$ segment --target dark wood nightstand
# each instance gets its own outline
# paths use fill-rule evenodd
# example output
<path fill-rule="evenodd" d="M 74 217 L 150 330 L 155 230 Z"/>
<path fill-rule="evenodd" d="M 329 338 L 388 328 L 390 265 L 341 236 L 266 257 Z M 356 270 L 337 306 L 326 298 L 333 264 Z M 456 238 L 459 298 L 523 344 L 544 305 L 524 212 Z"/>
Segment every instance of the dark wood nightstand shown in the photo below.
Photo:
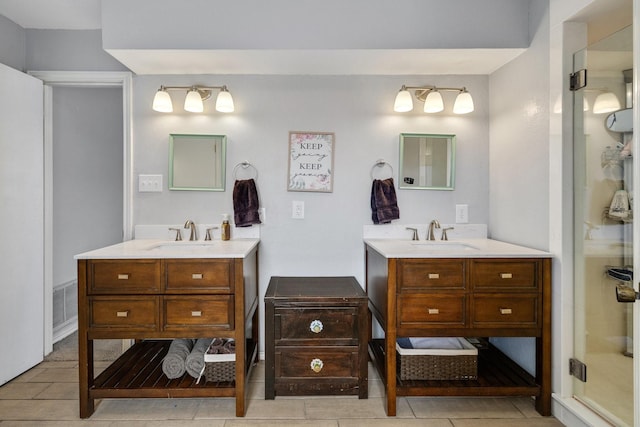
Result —
<path fill-rule="evenodd" d="M 367 345 L 368 337 L 368 297 L 354 277 L 272 277 L 265 295 L 265 399 L 274 399 L 276 395 L 313 395 L 318 394 L 341 395 L 358 395 L 361 400 L 368 397 L 367 367 L 368 359 Z"/>

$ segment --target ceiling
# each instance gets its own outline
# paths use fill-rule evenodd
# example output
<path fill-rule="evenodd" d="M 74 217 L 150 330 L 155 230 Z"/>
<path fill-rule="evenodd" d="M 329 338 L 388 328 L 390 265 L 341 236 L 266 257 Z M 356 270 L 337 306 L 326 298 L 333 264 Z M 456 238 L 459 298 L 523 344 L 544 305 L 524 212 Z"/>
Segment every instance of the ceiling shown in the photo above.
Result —
<path fill-rule="evenodd" d="M 24 28 L 33 29 L 101 29 L 101 0 L 0 0 L 0 14 L 3 15 Z"/>
<path fill-rule="evenodd" d="M 485 75 L 490 74 L 522 53 L 525 49 L 430 49 L 408 50 L 242 50 L 127 50 L 108 51 L 112 55 L 136 74 L 290 74 L 349 75 L 410 75 L 465 74 Z M 0 13 L 25 29 L 57 29 L 88 30 L 101 28 L 101 0 L 0 0 Z"/>

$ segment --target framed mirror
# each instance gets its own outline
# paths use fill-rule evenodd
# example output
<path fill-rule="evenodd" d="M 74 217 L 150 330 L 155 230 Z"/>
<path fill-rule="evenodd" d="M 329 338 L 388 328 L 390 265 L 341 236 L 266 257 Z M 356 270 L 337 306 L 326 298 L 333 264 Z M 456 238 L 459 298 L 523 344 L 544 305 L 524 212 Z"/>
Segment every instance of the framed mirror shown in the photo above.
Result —
<path fill-rule="evenodd" d="M 226 142 L 226 135 L 204 135 L 170 134 L 169 177 L 169 190 L 211 191 L 225 191 Z"/>
<path fill-rule="evenodd" d="M 455 166 L 455 135 L 447 134 L 418 134 L 402 133 L 400 136 L 399 189 L 408 189 L 449 190 L 454 190 Z"/>

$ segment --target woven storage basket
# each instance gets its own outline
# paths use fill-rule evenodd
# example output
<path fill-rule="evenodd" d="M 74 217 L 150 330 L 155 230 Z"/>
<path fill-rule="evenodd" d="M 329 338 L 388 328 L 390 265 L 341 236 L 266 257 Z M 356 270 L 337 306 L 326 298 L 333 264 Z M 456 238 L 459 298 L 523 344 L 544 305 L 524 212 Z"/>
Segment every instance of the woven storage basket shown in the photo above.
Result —
<path fill-rule="evenodd" d="M 235 380 L 235 362 L 236 358 L 234 353 L 222 354 L 219 353 L 215 354 L 210 354 L 208 350 L 204 355 L 205 367 L 203 374 L 207 382 L 231 382 Z"/>
<path fill-rule="evenodd" d="M 400 380 L 473 380 L 477 379 L 477 349 L 462 337 L 460 340 L 465 349 L 405 349 L 396 344 L 397 354 L 397 369 Z"/>
<path fill-rule="evenodd" d="M 235 361 L 221 361 L 219 362 L 205 362 L 204 376 L 207 382 L 231 382 L 235 380 Z"/>

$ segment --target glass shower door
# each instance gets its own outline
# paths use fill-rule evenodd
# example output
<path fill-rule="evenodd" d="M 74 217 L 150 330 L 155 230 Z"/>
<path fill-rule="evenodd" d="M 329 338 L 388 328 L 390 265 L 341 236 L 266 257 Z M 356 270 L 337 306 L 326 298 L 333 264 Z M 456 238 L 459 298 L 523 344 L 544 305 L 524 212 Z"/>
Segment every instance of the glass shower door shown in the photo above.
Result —
<path fill-rule="evenodd" d="M 632 27 L 628 27 L 574 54 L 574 72 L 586 69 L 585 87 L 574 92 L 574 252 L 575 304 L 574 357 L 572 364 L 575 397 L 615 425 L 634 426 L 633 303 L 618 302 L 625 294 L 636 300 L 633 288 L 633 201 L 632 96 L 633 40 Z"/>

